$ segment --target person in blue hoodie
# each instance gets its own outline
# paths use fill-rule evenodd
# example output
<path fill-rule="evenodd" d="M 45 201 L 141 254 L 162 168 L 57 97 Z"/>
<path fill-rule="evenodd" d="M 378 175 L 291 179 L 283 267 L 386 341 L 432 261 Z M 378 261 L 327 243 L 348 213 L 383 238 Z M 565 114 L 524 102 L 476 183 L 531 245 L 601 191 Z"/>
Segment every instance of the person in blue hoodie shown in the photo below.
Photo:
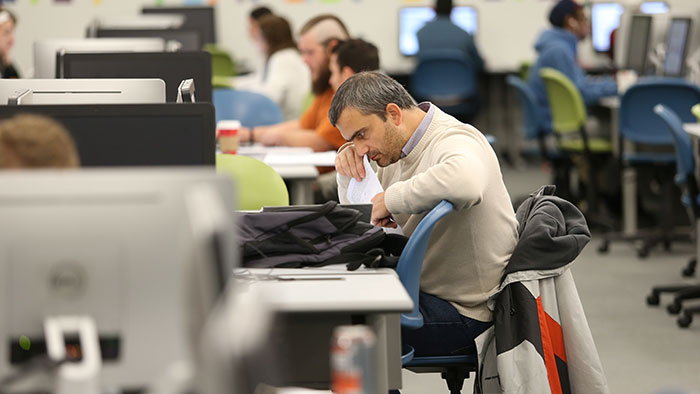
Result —
<path fill-rule="evenodd" d="M 535 44 L 535 48 L 538 54 L 538 59 L 530 70 L 528 83 L 534 92 L 546 123 L 545 128 L 550 129 L 551 118 L 547 96 L 543 82 L 539 74 L 540 69 L 544 67 L 554 68 L 567 76 L 578 88 L 587 106 L 597 103 L 601 97 L 617 95 L 617 86 L 613 77 L 588 77 L 577 63 L 577 44 L 579 40 L 583 40 L 590 32 L 589 22 L 583 11 L 582 7 L 573 0 L 560 0 L 551 10 L 548 18 L 553 27 L 545 31 L 541 34 Z"/>
<path fill-rule="evenodd" d="M 426 23 L 417 33 L 417 37 L 419 48 L 418 56 L 423 52 L 435 49 L 455 49 L 463 52 L 467 60 L 473 64 L 476 72 L 480 72 L 484 65 L 483 60 L 475 44 L 473 36 L 452 22 L 450 18 L 453 6 L 452 0 L 436 0 L 435 6 L 436 16 L 434 19 Z"/>

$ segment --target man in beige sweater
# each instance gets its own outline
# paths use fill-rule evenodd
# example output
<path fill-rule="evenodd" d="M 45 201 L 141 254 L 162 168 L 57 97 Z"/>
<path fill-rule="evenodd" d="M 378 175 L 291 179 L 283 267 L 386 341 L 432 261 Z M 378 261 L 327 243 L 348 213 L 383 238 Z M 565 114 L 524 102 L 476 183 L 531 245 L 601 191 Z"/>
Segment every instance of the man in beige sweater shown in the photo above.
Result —
<path fill-rule="evenodd" d="M 462 123 L 428 102 L 417 104 L 404 88 L 390 77 L 377 72 L 363 72 L 353 76 L 340 86 L 333 98 L 329 116 L 331 122 L 348 142 L 340 148 L 336 161 L 340 200 L 346 202 L 346 190 L 351 177 L 361 180 L 365 175 L 362 158 L 365 154 L 379 165 L 378 176 L 385 191 L 373 196 L 372 223 L 393 228 L 398 223 L 409 237 L 427 211 L 444 199 L 453 203 L 455 210 L 435 225 L 422 268 L 419 304 L 425 323 L 421 330 L 402 330 L 402 340 L 414 347 L 417 356 L 467 354 L 476 352 L 473 339 L 490 326 L 491 314 L 486 305 L 487 298 L 496 292 L 508 261 L 517 241 L 517 223 L 508 193 L 503 182 L 497 157 L 482 133 L 470 125 Z"/>

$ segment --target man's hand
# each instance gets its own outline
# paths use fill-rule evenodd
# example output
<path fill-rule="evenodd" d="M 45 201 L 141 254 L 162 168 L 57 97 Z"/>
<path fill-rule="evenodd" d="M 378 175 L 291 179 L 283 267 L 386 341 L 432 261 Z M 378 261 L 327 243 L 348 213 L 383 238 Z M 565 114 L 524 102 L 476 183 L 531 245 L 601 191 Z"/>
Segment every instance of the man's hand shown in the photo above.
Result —
<path fill-rule="evenodd" d="M 279 129 L 271 128 L 262 129 L 258 130 L 256 127 L 255 134 L 255 140 L 261 143 L 266 146 L 273 146 L 282 145 L 282 134 Z"/>
<path fill-rule="evenodd" d="M 350 145 L 337 154 L 335 161 L 335 166 L 338 173 L 345 176 L 349 176 L 359 181 L 363 180 L 365 176 L 365 171 L 362 157 L 358 156 L 354 146 Z"/>
<path fill-rule="evenodd" d="M 250 128 L 246 127 L 241 127 L 238 132 L 239 140 L 241 142 L 254 142 L 252 141 L 251 140 L 251 133 Z"/>
<path fill-rule="evenodd" d="M 386 207 L 384 198 L 385 192 L 382 192 L 377 194 L 373 197 L 371 201 L 373 205 L 372 209 L 371 218 L 371 223 L 378 226 L 384 227 L 397 228 L 397 225 L 394 221 Z"/>

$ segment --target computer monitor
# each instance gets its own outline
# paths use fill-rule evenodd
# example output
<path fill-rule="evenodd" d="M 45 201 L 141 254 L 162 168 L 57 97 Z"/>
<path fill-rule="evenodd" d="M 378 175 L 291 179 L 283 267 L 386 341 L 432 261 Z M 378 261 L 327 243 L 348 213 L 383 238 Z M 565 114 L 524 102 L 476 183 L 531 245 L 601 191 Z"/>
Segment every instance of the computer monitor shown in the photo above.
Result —
<path fill-rule="evenodd" d="M 176 7 L 144 7 L 141 14 L 178 14 L 185 15 L 185 20 L 182 27 L 184 29 L 190 29 L 199 30 L 204 44 L 217 42 L 216 37 L 215 19 L 214 12 L 214 7 L 206 6 Z"/>
<path fill-rule="evenodd" d="M 165 48 L 165 41 L 161 38 L 89 38 L 85 39 L 51 39 L 35 41 L 33 46 L 34 54 L 34 66 L 35 78 L 56 78 L 57 74 L 56 69 L 56 59 L 57 53 L 131 52 L 146 52 L 163 51 Z"/>
<path fill-rule="evenodd" d="M 192 29 L 177 28 L 159 29 L 114 28 L 98 27 L 95 31 L 95 36 L 99 38 L 141 38 L 152 37 L 161 38 L 168 42 L 168 47 L 172 46 L 169 42 L 177 42 L 176 49 L 186 51 L 199 51 L 203 46 L 202 38 L 199 31 Z"/>
<path fill-rule="evenodd" d="M 185 15 L 136 15 L 138 16 L 120 17 L 102 17 L 94 21 L 93 25 L 95 28 L 118 29 L 170 29 L 181 28 L 185 20 Z"/>
<path fill-rule="evenodd" d="M 640 75 L 644 74 L 647 69 L 647 61 L 649 49 L 650 34 L 652 25 L 652 17 L 649 15 L 634 14 L 632 17 L 630 24 L 627 42 L 627 55 L 626 68 L 636 71 Z"/>
<path fill-rule="evenodd" d="M 6 119 L 18 114 L 33 113 L 48 116 L 55 119 L 66 127 L 76 143 L 82 166 L 90 167 L 99 166 L 183 166 L 202 165 L 215 166 L 215 126 L 213 105 L 206 103 L 178 104 L 169 103 L 167 104 L 112 104 L 90 105 L 34 105 L 4 106 L 0 107 L 0 119 Z"/>
<path fill-rule="evenodd" d="M 426 22 L 432 20 L 435 16 L 434 8 L 425 6 L 417 7 L 410 7 L 402 7 L 399 11 L 399 50 L 402 55 L 409 56 L 415 55 L 418 51 L 418 41 L 416 35 Z M 450 18 L 450 20 L 464 30 L 473 35 L 477 34 L 478 26 L 478 16 L 475 8 L 467 6 L 459 6 L 453 8 Z"/>
<path fill-rule="evenodd" d="M 640 10 L 642 13 L 651 15 L 654 14 L 663 14 L 669 12 L 669 7 L 667 3 L 663 1 L 649 1 L 641 4 L 640 6 Z"/>
<path fill-rule="evenodd" d="M 591 35 L 594 49 L 598 52 L 608 52 L 610 49 L 610 39 L 612 31 L 618 28 L 620 23 L 620 18 L 624 11 L 624 7 L 619 3 L 596 3 L 592 5 L 591 14 L 591 21 L 592 31 Z"/>
<path fill-rule="evenodd" d="M 235 235 L 233 228 L 233 186 L 227 178 L 216 175 L 214 169 L 92 170 L 74 171 L 5 171 L 0 176 L 0 301 L 0 377 L 21 373 L 26 361 L 46 353 L 44 320 L 68 315 L 91 317 L 96 324 L 102 359 L 99 381 L 101 390 L 94 392 L 131 392 L 149 387 L 179 361 L 191 361 L 197 338 L 197 328 L 204 323 L 208 305 L 199 298 L 203 291 L 214 293 L 217 288 L 201 289 L 209 282 L 194 274 L 205 264 L 208 271 L 219 272 L 215 265 L 224 264 L 226 276 L 236 264 Z M 190 203 L 197 190 L 205 186 L 219 197 L 214 204 L 219 207 L 217 220 L 229 222 L 216 230 L 217 244 L 216 261 L 200 259 L 202 224 L 195 226 L 197 215 L 192 209 L 211 209 Z M 30 375 L 13 387 L 2 387 L 2 392 L 54 392 L 56 387 L 47 374 Z M 81 354 L 83 344 L 68 336 L 66 346 L 72 354 Z M 21 345 L 22 336 L 30 340 Z"/>
<path fill-rule="evenodd" d="M 687 49 L 689 39 L 692 27 L 692 22 L 690 18 L 673 17 L 670 22 L 666 38 L 666 48 L 663 66 L 664 74 L 668 76 L 681 77 L 683 74 Z"/>
<path fill-rule="evenodd" d="M 31 104 L 94 104 L 141 103 L 165 103 L 166 93 L 166 87 L 164 81 L 160 79 L 0 79 L 0 105 L 13 104 L 23 104 L 19 102 L 10 103 L 10 99 L 17 98 L 23 91 L 30 91 L 32 96 Z"/>
<path fill-rule="evenodd" d="M 197 89 L 197 102 L 212 102 L 212 76 L 211 55 L 206 52 L 153 52 L 151 53 L 120 53 L 66 54 L 60 57 L 59 64 L 63 77 L 68 78 L 158 78 L 164 80 L 166 85 L 166 101 L 175 102 L 178 94 L 177 89 L 181 82 L 186 79 L 194 79 Z"/>

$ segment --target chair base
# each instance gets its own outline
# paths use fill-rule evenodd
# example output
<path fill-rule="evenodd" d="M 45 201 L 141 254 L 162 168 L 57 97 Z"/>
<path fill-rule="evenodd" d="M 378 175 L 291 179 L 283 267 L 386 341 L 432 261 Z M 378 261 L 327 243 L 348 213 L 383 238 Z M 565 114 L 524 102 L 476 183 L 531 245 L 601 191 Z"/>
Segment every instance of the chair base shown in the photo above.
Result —
<path fill-rule="evenodd" d="M 621 232 L 611 232 L 602 234 L 602 241 L 598 248 L 598 253 L 608 253 L 611 242 L 622 241 L 637 243 L 636 248 L 638 257 L 643 258 L 647 257 L 651 249 L 658 244 L 663 244 L 665 250 L 669 252 L 673 241 L 690 241 L 687 231 L 678 230 L 677 232 L 662 229 L 646 230 L 641 230 L 632 234 L 628 234 Z"/>
<path fill-rule="evenodd" d="M 469 378 L 471 372 L 476 372 L 477 368 L 477 361 L 476 356 L 455 356 L 433 357 L 414 357 L 404 368 L 416 373 L 441 373 L 441 377 L 446 381 L 451 394 L 460 394 L 465 380 Z"/>
<path fill-rule="evenodd" d="M 700 307 L 696 306 L 697 307 L 687 308 L 683 309 L 682 314 L 678 317 L 677 321 L 678 327 L 685 328 L 689 327 L 693 319 L 693 315 L 700 314 Z"/>

